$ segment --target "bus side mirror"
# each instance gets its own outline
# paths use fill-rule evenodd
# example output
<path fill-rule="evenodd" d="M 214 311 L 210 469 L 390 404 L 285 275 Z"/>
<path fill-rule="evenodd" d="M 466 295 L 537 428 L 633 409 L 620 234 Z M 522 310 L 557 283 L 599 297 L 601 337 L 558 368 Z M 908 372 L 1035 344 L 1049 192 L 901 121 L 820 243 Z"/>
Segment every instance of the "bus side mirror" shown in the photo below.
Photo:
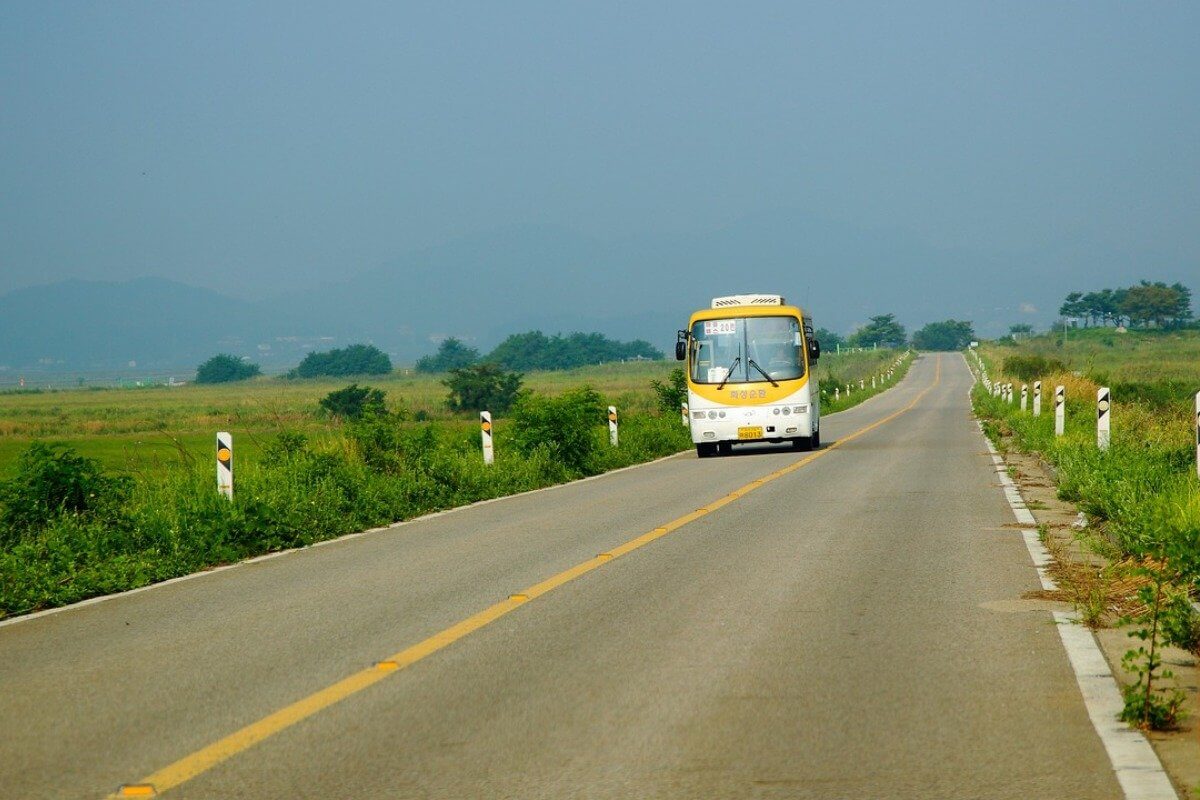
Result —
<path fill-rule="evenodd" d="M 819 360 L 821 349 L 819 340 L 813 339 L 810 344 L 810 359 L 814 361 Z"/>
<path fill-rule="evenodd" d="M 675 354 L 676 360 L 683 361 L 686 357 L 686 342 L 682 340 L 678 340 L 675 344 Z"/>

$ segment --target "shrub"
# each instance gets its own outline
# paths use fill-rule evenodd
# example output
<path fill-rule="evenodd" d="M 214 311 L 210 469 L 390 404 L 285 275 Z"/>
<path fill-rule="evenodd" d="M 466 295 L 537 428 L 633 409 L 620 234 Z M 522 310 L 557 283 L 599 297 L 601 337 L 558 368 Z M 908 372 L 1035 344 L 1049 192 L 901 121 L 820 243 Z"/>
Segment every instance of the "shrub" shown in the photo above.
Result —
<path fill-rule="evenodd" d="M 10 544 L 21 538 L 22 534 L 40 529 L 62 514 L 71 514 L 82 517 L 94 517 L 115 509 L 129 495 L 129 478 L 103 475 L 99 461 L 79 456 L 72 448 L 56 444 L 33 443 L 21 456 L 17 475 L 12 479 L 0 484 L 0 545 Z"/>
<path fill-rule="evenodd" d="M 436 353 L 432 355 L 425 356 L 417 361 L 415 367 L 418 372 L 445 372 L 470 366 L 479 360 L 479 351 L 469 347 L 453 336 L 442 341 Z"/>
<path fill-rule="evenodd" d="M 1024 381 L 1032 381 L 1050 374 L 1066 372 L 1068 367 L 1061 361 L 1037 355 L 1013 355 L 1005 358 L 1003 364 L 1003 373 Z"/>
<path fill-rule="evenodd" d="M 359 387 L 355 382 L 342 389 L 333 391 L 319 401 L 320 407 L 333 416 L 351 420 L 359 419 L 368 413 L 376 414 L 386 412 L 384 391 L 367 386 Z"/>
<path fill-rule="evenodd" d="M 527 458 L 541 450 L 575 474 L 589 474 L 594 468 L 593 459 L 598 446 L 597 427 L 604 418 L 604 408 L 599 394 L 590 387 L 586 386 L 553 397 L 529 394 L 523 395 L 514 408 L 511 423 L 511 440 L 514 447 Z"/>
<path fill-rule="evenodd" d="M 666 382 L 652 380 L 651 385 L 657 396 L 659 408 L 665 412 L 670 413 L 679 411 L 681 404 L 687 400 L 687 387 L 685 374 L 683 368 L 676 368 L 671 371 Z"/>
<path fill-rule="evenodd" d="M 203 384 L 212 384 L 238 381 L 248 379 L 261 374 L 260 367 L 229 354 L 218 354 L 201 364 L 197 370 L 196 382 Z"/>
<path fill-rule="evenodd" d="M 355 344 L 342 349 L 336 349 L 326 352 L 310 352 L 297 367 L 288 373 L 288 377 L 306 378 L 324 376 L 338 377 L 351 375 L 386 374 L 391 373 L 392 365 L 388 356 L 376 347 L 362 344 Z"/>
<path fill-rule="evenodd" d="M 517 398 L 523 378 L 519 373 L 505 371 L 495 364 L 486 363 L 453 370 L 450 378 L 441 382 L 450 389 L 447 404 L 452 411 L 473 411 L 488 410 L 494 413 L 503 413 L 512 407 Z"/>

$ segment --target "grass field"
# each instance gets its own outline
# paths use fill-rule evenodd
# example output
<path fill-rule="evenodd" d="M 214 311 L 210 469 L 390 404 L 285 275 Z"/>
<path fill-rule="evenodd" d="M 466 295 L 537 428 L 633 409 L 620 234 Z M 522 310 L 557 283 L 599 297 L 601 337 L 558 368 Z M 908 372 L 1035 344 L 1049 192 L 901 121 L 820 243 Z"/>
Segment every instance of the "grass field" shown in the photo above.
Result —
<path fill-rule="evenodd" d="M 1102 382 L 1152 382 L 1173 380 L 1200 381 L 1200 330 L 1169 332 L 1134 330 L 1119 334 L 1112 328 L 1069 329 L 1064 340 L 1062 333 L 1036 337 L 1009 345 L 989 343 L 984 345 L 984 354 L 1002 362 L 1004 357 L 1015 353 L 1039 355 L 1060 360 L 1072 371 Z"/>
<path fill-rule="evenodd" d="M 0 393 L 0 477 L 9 473 L 20 453 L 37 440 L 62 442 L 111 469 L 134 472 L 153 471 L 187 456 L 208 459 L 217 430 L 227 430 L 235 434 L 239 460 L 258 458 L 264 444 L 285 428 L 316 436 L 331 429 L 331 423 L 319 413 L 318 401 L 331 391 L 342 388 L 353 379 L 301 380 L 266 377 L 235 384 L 167 386 Z M 616 363 L 564 371 L 526 374 L 524 386 L 536 392 L 553 395 L 587 383 L 624 413 L 648 413 L 656 407 L 650 380 L 664 380 L 676 365 L 676 361 Z M 385 390 L 389 404 L 446 424 L 473 425 L 473 415 L 455 415 L 446 410 L 442 375 L 396 374 L 360 378 L 358 382 Z M 889 350 L 840 355 L 827 353 L 820 362 L 820 375 L 847 381 L 868 380 L 897 355 Z M 829 412 L 846 405 L 829 402 Z"/>
<path fill-rule="evenodd" d="M 662 409 L 650 381 L 666 380 L 675 362 L 617 364 L 526 376 L 530 392 L 507 416 L 496 416 L 494 466 L 483 465 L 476 416 L 449 412 L 439 377 L 393 375 L 361 381 L 385 390 L 390 408 L 405 408 L 406 417 L 384 412 L 341 423 L 319 414 L 318 400 L 350 381 L 305 381 L 265 378 L 238 384 L 5 394 L 0 399 L 0 618 L 127 589 L 267 552 L 299 546 L 447 508 L 551 485 L 676 453 L 692 447 L 677 408 Z M 897 353 L 883 350 L 822 359 L 820 371 L 847 383 L 885 372 Z M 214 433 L 222 428 L 235 435 L 236 468 L 233 503 L 215 490 Z M 620 447 L 609 447 L 603 409 L 611 403 L 622 411 Z M 859 402 L 886 387 L 855 392 L 850 402 Z M 46 448 L 48 441 L 68 444 L 71 450 Z M 896 370 L 898 380 L 911 359 Z"/>

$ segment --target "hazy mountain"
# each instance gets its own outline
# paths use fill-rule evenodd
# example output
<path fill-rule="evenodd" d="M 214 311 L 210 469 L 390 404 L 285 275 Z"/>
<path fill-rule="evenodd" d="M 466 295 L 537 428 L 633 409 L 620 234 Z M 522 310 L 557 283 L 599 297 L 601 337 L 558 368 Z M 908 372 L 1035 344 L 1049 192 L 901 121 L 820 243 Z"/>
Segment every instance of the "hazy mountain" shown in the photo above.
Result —
<path fill-rule="evenodd" d="M 433 350 L 441 337 L 455 335 L 486 351 L 509 333 L 536 328 L 549 332 L 597 331 L 622 340 L 645 338 L 666 351 L 690 310 L 706 304 L 713 295 L 750 291 L 778 291 L 812 311 L 820 325 L 845 332 L 875 313 L 893 312 L 910 327 L 949 317 L 984 320 L 993 327 L 1014 323 L 1027 286 L 1016 271 L 994 293 L 982 298 L 961 280 L 963 267 L 1004 273 L 1003 265 L 969 252 L 941 251 L 896 232 L 862 229 L 802 214 L 784 213 L 743 219 L 700 236 L 649 235 L 605 243 L 555 226 L 519 226 L 487 232 L 401 255 L 392 261 L 317 288 L 295 290 L 268 301 L 248 302 L 166 280 L 146 278 L 119 284 L 75 281 L 22 289 L 0 297 L 0 366 L 20 367 L 49 362 L 67 369 L 118 367 L 135 360 L 140 367 L 188 369 L 219 350 L 252 357 L 270 371 L 293 365 L 309 350 L 363 341 L 378 344 L 402 364 Z M 1023 268 L 1031 277 L 1037 268 L 1028 261 Z"/>

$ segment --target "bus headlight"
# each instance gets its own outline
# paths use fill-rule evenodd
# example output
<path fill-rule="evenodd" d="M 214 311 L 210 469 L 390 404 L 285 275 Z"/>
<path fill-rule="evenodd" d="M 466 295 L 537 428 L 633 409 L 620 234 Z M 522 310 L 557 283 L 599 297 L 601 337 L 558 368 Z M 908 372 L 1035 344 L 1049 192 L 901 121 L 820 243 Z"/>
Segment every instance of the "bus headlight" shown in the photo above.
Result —
<path fill-rule="evenodd" d="M 802 405 L 794 407 L 794 412 L 798 414 L 804 413 L 808 410 L 806 405 Z"/>
<path fill-rule="evenodd" d="M 715 419 L 717 418 L 717 414 L 715 410 L 710 410 L 708 413 L 708 418 L 711 419 Z"/>
<path fill-rule="evenodd" d="M 783 407 L 782 414 L 785 415 L 790 415 L 791 411 L 789 408 L 785 407 L 784 409 Z"/>

